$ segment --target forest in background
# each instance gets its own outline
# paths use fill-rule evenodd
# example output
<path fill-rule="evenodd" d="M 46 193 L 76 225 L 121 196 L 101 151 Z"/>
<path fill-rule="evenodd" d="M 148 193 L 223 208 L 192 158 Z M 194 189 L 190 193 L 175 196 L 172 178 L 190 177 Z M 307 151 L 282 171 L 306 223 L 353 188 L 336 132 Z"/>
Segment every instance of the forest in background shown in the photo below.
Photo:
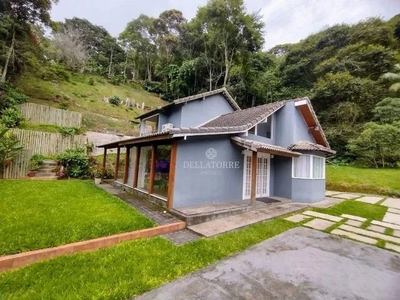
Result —
<path fill-rule="evenodd" d="M 221 87 L 226 86 L 243 109 L 249 107 L 280 100 L 306 96 L 310 98 L 326 133 L 332 148 L 338 151 L 336 162 L 347 163 L 357 159 L 364 164 L 376 167 L 400 167 L 400 14 L 387 21 L 376 18 L 369 19 L 354 25 L 339 24 L 312 35 L 298 43 L 281 45 L 265 51 L 263 33 L 266 29 L 259 13 L 248 12 L 242 0 L 211 0 L 204 6 L 199 8 L 195 17 L 189 21 L 178 9 L 164 11 L 157 18 L 141 15 L 127 24 L 125 30 L 117 37 L 111 36 L 106 29 L 84 19 L 74 18 L 59 22 L 52 22 L 49 13 L 53 0 L 0 0 L 0 69 L 3 91 L 0 95 L 0 108 L 3 119 L 5 111 L 17 102 L 5 88 L 6 81 L 12 85 L 22 74 L 28 72 L 38 78 L 56 82 L 69 81 L 73 73 L 102 75 L 111 83 L 117 85 L 123 83 L 139 84 L 145 89 L 158 95 L 167 101 Z"/>

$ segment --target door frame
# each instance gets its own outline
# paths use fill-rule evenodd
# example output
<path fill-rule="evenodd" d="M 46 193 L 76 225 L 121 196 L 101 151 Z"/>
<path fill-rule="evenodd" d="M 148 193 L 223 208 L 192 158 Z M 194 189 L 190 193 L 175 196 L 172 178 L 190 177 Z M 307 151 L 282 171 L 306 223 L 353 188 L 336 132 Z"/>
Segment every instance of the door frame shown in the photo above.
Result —
<path fill-rule="evenodd" d="M 248 150 L 244 150 L 242 153 L 244 154 L 243 163 L 243 180 L 242 199 L 245 200 L 250 200 L 251 196 L 251 192 L 250 195 L 246 197 L 246 181 L 247 161 L 247 157 L 252 157 L 252 151 Z M 270 195 L 270 187 L 271 179 L 270 181 L 271 161 L 271 155 L 267 153 L 263 153 L 257 152 L 257 158 L 260 157 L 265 157 L 267 160 L 267 166 L 268 164 L 267 173 L 267 195 L 261 197 L 269 197 Z M 250 169 L 252 165 L 253 164 L 250 164 Z M 250 179 L 251 181 L 251 176 Z M 251 182 L 250 185 L 251 187 Z"/>

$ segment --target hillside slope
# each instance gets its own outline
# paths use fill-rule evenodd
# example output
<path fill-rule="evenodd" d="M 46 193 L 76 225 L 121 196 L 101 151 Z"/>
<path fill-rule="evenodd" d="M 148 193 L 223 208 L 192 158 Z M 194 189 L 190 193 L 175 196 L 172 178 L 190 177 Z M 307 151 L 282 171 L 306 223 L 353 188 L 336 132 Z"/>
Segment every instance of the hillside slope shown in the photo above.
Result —
<path fill-rule="evenodd" d="M 16 81 L 15 85 L 30 98 L 27 101 L 50 106 L 80 112 L 83 114 L 83 129 L 101 132 L 116 131 L 128 135 L 135 135 L 138 131 L 138 125 L 131 122 L 139 115 L 145 112 L 143 110 L 135 107 L 127 107 L 122 104 L 118 106 L 104 102 L 103 98 L 117 96 L 122 100 L 129 98 L 140 104 L 144 102 L 146 106 L 154 108 L 167 103 L 154 95 L 143 90 L 139 85 L 127 84 L 114 85 L 110 83 L 102 77 L 98 76 L 83 74 L 73 74 L 69 80 L 60 82 L 43 80 L 29 73 L 25 73 Z"/>

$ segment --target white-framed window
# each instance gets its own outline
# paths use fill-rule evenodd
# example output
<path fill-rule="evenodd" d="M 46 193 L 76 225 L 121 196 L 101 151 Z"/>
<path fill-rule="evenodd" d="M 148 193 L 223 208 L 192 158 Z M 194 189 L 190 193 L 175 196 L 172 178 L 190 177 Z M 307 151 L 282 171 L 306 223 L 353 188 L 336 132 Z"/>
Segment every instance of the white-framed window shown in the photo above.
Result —
<path fill-rule="evenodd" d="M 315 179 L 325 179 L 325 157 L 323 157 L 312 155 L 302 155 L 298 157 L 292 159 L 292 178 Z"/>

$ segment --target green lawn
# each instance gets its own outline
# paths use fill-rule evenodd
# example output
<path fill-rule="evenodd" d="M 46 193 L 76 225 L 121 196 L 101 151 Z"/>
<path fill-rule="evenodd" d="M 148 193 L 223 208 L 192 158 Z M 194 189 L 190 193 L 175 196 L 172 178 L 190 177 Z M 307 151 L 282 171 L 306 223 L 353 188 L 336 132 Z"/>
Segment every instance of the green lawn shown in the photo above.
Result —
<path fill-rule="evenodd" d="M 113 234 L 151 227 L 155 224 L 122 201 L 96 186 L 91 182 L 74 180 L 64 181 L 30 181 L 26 180 L 10 181 L 0 181 L 0 218 L 1 222 L 0 231 L 0 255 L 10 254 L 60 245 Z"/>
<path fill-rule="evenodd" d="M 369 193 L 397 196 L 400 196 L 400 169 L 383 169 L 363 168 L 359 168 L 351 166 L 337 166 L 327 165 L 326 169 L 327 189 L 341 191 Z"/>
<path fill-rule="evenodd" d="M 61 257 L 28 266 L 19 270 L 0 273 L 0 298 L 11 299 L 127 299 L 155 288 L 167 282 L 204 267 L 216 261 L 243 250 L 264 240 L 297 226 L 298 225 L 279 218 L 268 222 L 255 224 L 247 228 L 208 239 L 201 239 L 181 246 L 177 246 L 161 237 L 137 240 L 122 243 L 112 247 L 93 252 Z"/>
<path fill-rule="evenodd" d="M 320 212 L 332 215 L 340 216 L 342 214 L 348 214 L 358 216 L 372 220 L 382 220 L 388 208 L 384 206 L 365 203 L 352 200 L 347 200 L 338 204 L 326 209 L 322 208 L 316 208 L 313 210 Z"/>

